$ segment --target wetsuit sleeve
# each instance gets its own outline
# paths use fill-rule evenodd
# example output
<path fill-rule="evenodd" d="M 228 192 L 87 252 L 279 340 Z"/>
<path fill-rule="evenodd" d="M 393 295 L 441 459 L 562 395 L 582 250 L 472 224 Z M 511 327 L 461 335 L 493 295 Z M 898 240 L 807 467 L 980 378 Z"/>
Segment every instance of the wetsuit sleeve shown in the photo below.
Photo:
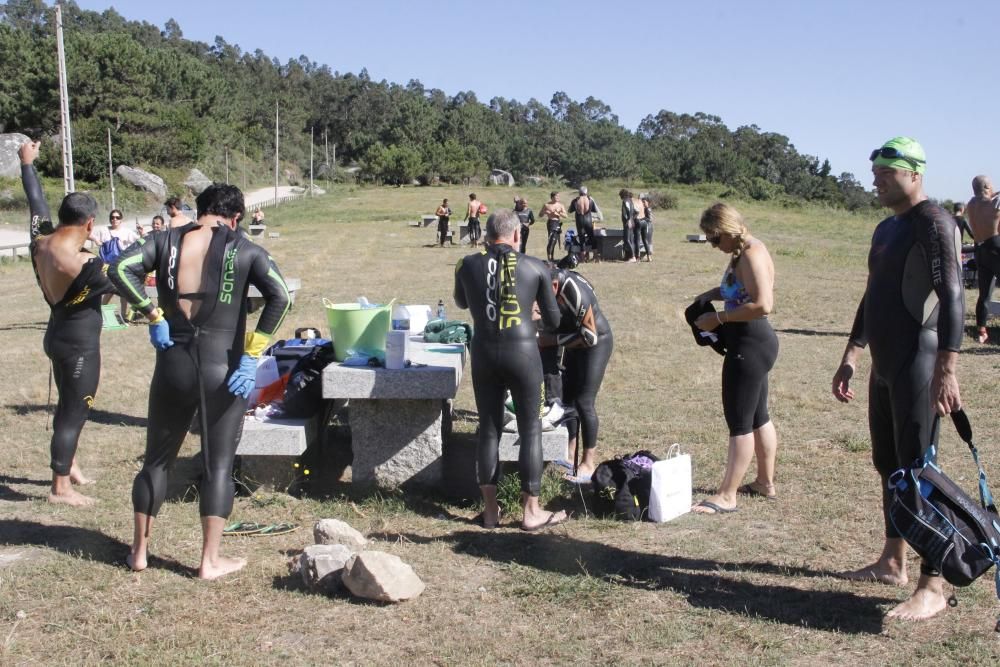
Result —
<path fill-rule="evenodd" d="M 631 212 L 630 207 L 628 201 L 623 201 L 621 209 L 621 220 L 623 224 L 628 223 L 631 219 Z"/>
<path fill-rule="evenodd" d="M 543 263 L 539 262 L 540 268 L 538 269 L 539 279 L 539 287 L 535 298 L 541 315 L 541 321 L 545 330 L 550 331 L 555 331 L 560 323 L 560 309 L 555 297 L 552 287 L 551 279 L 549 271 Z"/>
<path fill-rule="evenodd" d="M 594 347 L 598 341 L 598 336 L 595 312 L 596 298 L 592 291 L 583 287 L 571 276 L 565 276 L 560 286 L 557 301 L 572 314 L 575 330 L 569 333 L 559 334 L 558 339 L 559 344 L 566 346 L 579 342 L 585 347 Z"/>
<path fill-rule="evenodd" d="M 38 236 L 52 233 L 53 229 L 49 207 L 44 197 L 34 164 L 21 164 L 22 183 L 28 202 L 30 211 L 29 234 L 30 241 L 34 241 Z"/>
<path fill-rule="evenodd" d="M 108 271 L 108 277 L 119 293 L 137 310 L 148 316 L 155 310 L 155 306 L 145 292 L 145 276 L 155 270 L 159 244 L 166 239 L 167 233 L 153 234 L 147 239 L 141 239 L 122 251 L 112 262 Z"/>
<path fill-rule="evenodd" d="M 468 309 L 468 300 L 465 291 L 464 285 L 462 282 L 460 273 L 463 265 L 463 260 L 461 259 L 457 262 L 455 270 L 454 295 L 454 300 L 457 306 L 462 309 Z"/>
<path fill-rule="evenodd" d="M 849 343 L 855 346 L 863 348 L 866 347 L 868 342 L 865 330 L 864 319 L 865 297 L 864 295 L 859 304 L 849 337 Z"/>
<path fill-rule="evenodd" d="M 255 332 L 265 337 L 270 338 L 276 334 L 289 309 L 291 301 L 287 286 L 274 261 L 264 250 L 254 253 L 248 277 L 248 282 L 259 290 L 265 302 L 264 308 L 258 320 Z"/>
<path fill-rule="evenodd" d="M 960 235 L 953 218 L 942 210 L 935 214 L 920 216 L 919 220 L 923 229 L 919 236 L 924 247 L 924 256 L 931 279 L 931 285 L 939 299 L 937 328 L 938 336 L 938 350 L 956 352 L 960 349 L 964 323 L 964 293 L 961 281 L 961 246 Z"/>
<path fill-rule="evenodd" d="M 535 218 L 531 209 L 529 209 L 528 212 L 528 219 L 529 225 L 530 225 L 534 224 L 535 220 Z"/>

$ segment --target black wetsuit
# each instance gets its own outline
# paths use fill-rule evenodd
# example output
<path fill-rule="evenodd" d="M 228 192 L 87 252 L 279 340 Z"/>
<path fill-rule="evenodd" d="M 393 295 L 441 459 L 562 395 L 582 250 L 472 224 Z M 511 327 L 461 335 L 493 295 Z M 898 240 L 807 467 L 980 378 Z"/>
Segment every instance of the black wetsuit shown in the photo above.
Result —
<path fill-rule="evenodd" d="M 555 248 L 559 245 L 562 229 L 562 223 L 560 218 L 552 218 L 547 220 L 547 241 L 546 250 L 548 259 L 554 259 Z"/>
<path fill-rule="evenodd" d="M 597 203 L 588 195 L 581 195 L 571 201 L 568 211 L 574 213 L 578 240 L 581 247 L 585 253 L 591 251 L 594 247 L 593 213 L 597 210 Z M 581 212 L 583 206 L 579 203 L 581 199 L 586 199 L 588 204 L 586 212 Z"/>
<path fill-rule="evenodd" d="M 448 235 L 451 210 L 452 209 L 446 208 L 447 214 L 445 215 L 438 215 L 438 235 L 439 243 L 442 247 Z"/>
<path fill-rule="evenodd" d="M 522 490 L 533 496 L 539 495 L 543 463 L 539 412 L 543 399 L 543 374 L 532 311 L 533 303 L 537 301 L 545 328 L 551 330 L 558 324 L 560 315 L 551 285 L 549 270 L 542 261 L 516 252 L 506 244 L 490 244 L 480 253 L 465 256 L 456 266 L 454 298 L 458 307 L 470 309 L 474 324 L 474 333 L 471 344 L 473 384 L 479 418 L 477 469 L 480 485 L 496 485 L 499 473 L 498 447 L 503 425 L 505 393 L 509 389 L 517 409 L 517 420 L 520 443 L 519 461 Z"/>
<path fill-rule="evenodd" d="M 624 260 L 637 259 L 637 236 L 636 223 L 634 222 L 635 214 L 634 208 L 630 199 L 622 200 L 621 217 L 623 228 L 623 246 Z"/>
<path fill-rule="evenodd" d="M 952 216 L 930 201 L 923 201 L 901 215 L 887 218 L 878 225 L 874 233 L 868 262 L 869 274 L 867 289 L 858 308 L 850 338 L 851 343 L 861 347 L 870 344 L 872 361 L 869 403 L 869 418 L 873 462 L 882 478 L 883 509 L 888 510 L 890 495 L 886 482 L 891 473 L 921 456 L 930 442 L 935 414 L 929 393 L 937 354 L 941 351 L 959 351 L 964 319 L 964 294 L 961 280 L 960 233 Z M 886 537 L 901 537 L 885 515 Z"/>
<path fill-rule="evenodd" d="M 60 300 L 55 303 L 49 302 L 50 314 L 43 341 L 43 348 L 52 365 L 53 376 L 58 392 L 58 401 L 53 420 L 53 433 L 50 443 L 51 469 L 59 476 L 69 475 L 81 432 L 97 392 L 100 373 L 100 337 L 102 329 L 101 301 L 104 295 L 112 292 L 113 288 L 106 276 L 104 263 L 96 256 L 85 263 Z M 37 282 L 41 286 L 35 255 L 37 238 L 54 232 L 48 205 L 45 200 L 33 165 L 21 165 L 22 182 L 28 200 L 31 216 L 29 232 L 31 259 Z"/>
<path fill-rule="evenodd" d="M 976 323 L 977 327 L 985 327 L 988 319 L 988 305 L 992 299 L 992 294 L 995 284 L 995 280 L 1000 274 L 1000 235 L 996 235 L 976 244 L 974 254 L 976 265 L 978 288 L 978 296 L 975 308 Z"/>
<path fill-rule="evenodd" d="M 177 294 L 177 273 L 184 235 L 198 228 L 195 222 L 183 226 L 153 233 L 129 248 L 114 262 L 108 275 L 135 308 L 149 314 L 154 309 L 143 288 L 145 275 L 156 270 L 159 306 L 168 322 L 174 346 L 158 351 L 149 397 L 149 417 L 144 464 L 133 485 L 133 504 L 136 512 L 156 516 L 167 488 L 167 471 L 175 459 L 196 410 L 200 408 L 204 474 L 199 490 L 201 516 L 227 517 L 232 508 L 234 490 L 232 467 L 247 399 L 229 392 L 227 382 L 244 355 L 247 293 L 251 284 L 260 291 L 266 302 L 255 331 L 268 337 L 274 334 L 284 318 L 290 302 L 286 284 L 266 251 L 241 233 L 224 226 L 215 226 L 203 266 L 202 291 L 195 294 Z M 190 321 L 177 305 L 180 296 L 198 303 Z"/>
<path fill-rule="evenodd" d="M 599 422 L 595 402 L 608 363 L 613 350 L 613 335 L 609 324 L 600 309 L 593 287 L 580 275 L 572 271 L 556 270 L 552 272 L 553 279 L 558 281 L 557 301 L 561 316 L 560 323 L 556 331 L 559 344 L 564 346 L 563 403 L 568 408 L 574 408 L 578 418 L 566 420 L 570 438 L 576 438 L 581 429 L 583 449 L 596 448 Z"/>
<path fill-rule="evenodd" d="M 652 239 L 652 217 L 649 206 L 644 207 L 645 215 L 636 220 L 636 237 L 635 246 L 637 253 L 639 250 L 639 243 L 641 243 L 645 250 L 647 258 L 651 258 L 652 254 L 650 243 Z"/>
<path fill-rule="evenodd" d="M 481 237 L 481 226 L 479 217 L 477 216 L 468 218 L 468 231 L 470 242 L 474 243 L 478 242 Z"/>
<path fill-rule="evenodd" d="M 518 211 L 515 207 L 514 211 L 517 215 L 520 221 L 520 245 L 519 252 L 523 254 L 525 253 L 530 230 L 530 226 L 534 224 L 535 220 L 532 209 L 526 208 Z"/>

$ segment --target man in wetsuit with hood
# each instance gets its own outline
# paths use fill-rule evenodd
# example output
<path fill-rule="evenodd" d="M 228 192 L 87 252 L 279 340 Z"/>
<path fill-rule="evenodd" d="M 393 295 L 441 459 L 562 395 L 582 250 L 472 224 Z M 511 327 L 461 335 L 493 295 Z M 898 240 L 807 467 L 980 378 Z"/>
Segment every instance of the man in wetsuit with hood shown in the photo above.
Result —
<path fill-rule="evenodd" d="M 551 285 L 549 271 L 544 262 L 516 251 L 520 238 L 520 222 L 516 212 L 502 208 L 488 218 L 486 232 L 486 245 L 482 252 L 466 256 L 456 266 L 454 297 L 457 305 L 470 310 L 474 323 L 474 333 L 471 344 L 473 386 L 479 417 L 477 474 L 485 505 L 481 524 L 487 528 L 496 528 L 500 519 L 496 490 L 499 474 L 498 448 L 503 426 L 504 402 L 508 388 L 516 405 L 520 444 L 519 465 L 521 478 L 522 530 L 534 531 L 561 523 L 568 517 L 564 511 L 548 512 L 541 508 L 539 500 L 543 462 L 539 412 L 543 401 L 543 372 L 537 341 L 537 329 L 532 317 L 533 304 L 537 301 L 543 325 L 551 331 L 560 323 L 560 313 Z"/>
<path fill-rule="evenodd" d="M 965 298 L 961 280 L 961 235 L 953 217 L 924 195 L 922 179 L 926 164 L 923 148 L 911 138 L 895 137 L 870 154 L 878 200 L 895 214 L 881 222 L 874 231 L 868 264 L 868 282 L 840 365 L 833 378 L 832 388 L 835 399 L 846 403 L 854 397 L 850 384 L 865 344 L 870 344 L 872 361 L 868 409 L 873 462 L 881 478 L 885 539 L 881 555 L 874 563 L 843 575 L 853 580 L 872 580 L 899 586 L 907 584 L 906 543 L 888 518 L 891 491 L 887 487 L 888 477 L 898 468 L 912 464 L 929 446 L 936 415 L 945 415 L 961 407 L 956 365 L 963 331 Z M 946 608 L 942 577 L 929 563 L 923 562 L 915 593 L 888 612 L 888 616 L 912 621 L 929 618 Z"/>
<path fill-rule="evenodd" d="M 27 142 L 19 148 L 23 187 L 30 207 L 29 250 L 37 281 L 50 308 L 50 316 L 43 342 L 44 349 L 52 364 L 52 373 L 58 392 L 58 402 L 53 420 L 53 433 L 50 444 L 51 466 L 53 473 L 49 502 L 79 506 L 91 505 L 95 500 L 76 491 L 72 486 L 90 483 L 77 465 L 75 456 L 79 438 L 98 388 L 101 361 L 99 344 L 102 327 L 101 301 L 103 296 L 113 292 L 102 261 L 82 247 L 93 230 L 97 204 L 90 195 L 72 192 L 63 199 L 58 212 L 59 225 L 55 229 L 33 164 L 39 153 L 40 142 Z"/>
<path fill-rule="evenodd" d="M 269 254 L 245 235 L 237 225 L 245 212 L 243 194 L 234 186 L 215 183 L 197 197 L 197 221 L 151 234 L 128 249 L 113 263 L 108 275 L 134 308 L 149 317 L 151 342 L 158 352 L 150 390 L 147 441 L 143 468 L 135 478 L 132 495 L 136 531 L 128 565 L 138 572 L 147 566 L 147 545 L 152 523 L 165 497 L 168 469 L 174 461 L 197 409 L 201 418 L 203 477 L 198 489 L 204 541 L 198 577 L 212 580 L 244 567 L 246 560 L 221 557 L 218 552 L 224 523 L 232 508 L 234 492 L 232 466 L 247 400 L 255 380 L 257 360 L 282 322 L 290 303 L 287 286 Z M 255 331 L 245 335 L 247 291 L 252 284 L 266 300 Z M 145 296 L 144 277 L 155 270 L 160 309 Z"/>

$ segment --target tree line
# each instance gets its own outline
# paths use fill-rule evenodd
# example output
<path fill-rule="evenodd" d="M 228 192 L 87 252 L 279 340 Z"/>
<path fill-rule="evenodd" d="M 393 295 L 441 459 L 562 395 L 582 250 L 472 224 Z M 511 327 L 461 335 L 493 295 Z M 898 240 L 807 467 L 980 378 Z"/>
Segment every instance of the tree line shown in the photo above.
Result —
<path fill-rule="evenodd" d="M 449 95 L 438 89 L 427 89 L 415 78 L 404 85 L 371 79 L 366 71 L 342 74 L 302 56 L 282 63 L 259 50 L 248 52 L 218 36 L 212 45 L 183 38 L 182 28 L 172 18 L 162 27 L 125 19 L 112 8 L 103 12 L 83 10 L 72 1 L 62 3 L 76 170 L 79 179 L 99 182 L 106 177 L 106 133 L 110 127 L 116 162 L 157 168 L 217 163 L 222 147 L 245 152 L 250 160 L 272 160 L 275 104 L 281 109 L 281 159 L 307 169 L 311 142 L 335 144 L 338 164 L 358 164 L 357 178 L 387 184 L 465 182 L 484 178 L 492 167 L 510 171 L 518 178 L 533 175 L 559 179 L 571 185 L 597 179 L 634 179 L 663 183 L 722 183 L 741 195 L 760 200 L 791 198 L 853 209 L 877 206 L 873 197 L 850 173 L 833 175 L 828 161 L 799 153 L 786 137 L 751 125 L 729 130 L 719 117 L 704 113 L 678 114 L 664 109 L 643 119 L 635 133 L 623 127 L 609 105 L 592 97 L 579 102 L 558 91 L 547 104 L 496 97 L 483 104 L 471 90 Z M 58 132 L 59 114 L 54 13 L 42 0 L 9 0 L 0 10 L 0 132 L 26 131 L 51 135 Z M 56 151 L 49 151 L 39 167 L 53 176 L 61 173 Z"/>

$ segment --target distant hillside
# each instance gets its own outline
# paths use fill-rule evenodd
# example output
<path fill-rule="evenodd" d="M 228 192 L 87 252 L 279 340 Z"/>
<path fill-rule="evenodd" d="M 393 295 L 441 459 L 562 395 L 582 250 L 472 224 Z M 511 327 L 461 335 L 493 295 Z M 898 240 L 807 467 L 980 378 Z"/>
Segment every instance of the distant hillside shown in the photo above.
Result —
<path fill-rule="evenodd" d="M 450 96 L 412 80 L 405 85 L 371 80 L 366 72 L 340 74 L 303 56 L 283 64 L 258 50 L 250 54 L 218 37 L 212 45 L 184 39 L 181 27 L 172 19 L 161 29 L 149 23 L 128 21 L 112 9 L 98 14 L 67 2 L 63 10 L 77 177 L 99 182 L 106 177 L 106 132 L 111 128 L 115 162 L 161 168 L 197 165 L 218 174 L 227 150 L 261 166 L 273 157 L 275 103 L 281 110 L 281 159 L 308 168 L 310 128 L 315 128 L 316 165 L 325 162 L 324 133 L 339 163 L 358 163 L 357 178 L 386 183 L 483 180 L 491 168 L 508 169 L 517 179 L 529 175 L 555 177 L 572 185 L 595 178 L 621 178 L 668 183 L 722 182 L 742 194 L 760 200 L 795 198 L 855 209 L 873 206 L 873 198 L 851 174 L 832 175 L 828 161 L 799 153 L 786 137 L 750 126 L 729 130 L 718 117 L 702 113 L 680 115 L 664 110 L 646 117 L 635 133 L 623 128 L 609 106 L 591 96 L 580 103 L 557 91 L 548 104 L 495 98 L 483 105 L 470 90 Z M 53 10 L 39 0 L 14 0 L 0 8 L 0 130 L 53 135 L 58 129 L 58 92 Z M 54 176 L 59 173 L 56 151 L 49 151 L 41 168 Z"/>

